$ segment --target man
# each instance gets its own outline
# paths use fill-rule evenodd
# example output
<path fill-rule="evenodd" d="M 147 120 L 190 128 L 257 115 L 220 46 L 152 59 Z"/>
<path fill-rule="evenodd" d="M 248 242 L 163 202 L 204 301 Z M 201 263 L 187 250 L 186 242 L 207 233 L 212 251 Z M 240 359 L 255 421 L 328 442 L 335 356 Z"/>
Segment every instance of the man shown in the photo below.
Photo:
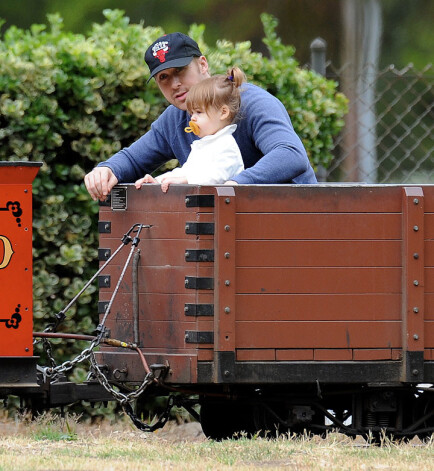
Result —
<path fill-rule="evenodd" d="M 182 166 L 185 162 L 191 149 L 191 144 L 197 137 L 184 131 L 190 121 L 186 108 L 186 97 L 191 86 L 210 76 L 207 61 L 200 51 L 196 42 L 182 33 L 173 33 L 158 38 L 146 51 L 145 60 L 150 70 L 150 79 L 154 77 L 159 88 L 170 105 L 152 125 L 149 131 L 129 147 L 123 149 L 106 161 L 100 164 L 85 176 L 85 184 L 93 200 L 104 200 L 116 183 L 136 182 L 136 186 L 140 187 L 141 177 L 150 173 L 169 160 L 176 158 Z M 241 91 L 241 107 L 234 136 L 243 157 L 245 170 L 232 179 L 228 184 L 251 184 L 290 183 L 309 184 L 317 182 L 316 178 L 301 141 L 294 130 L 286 110 L 280 101 L 264 90 L 251 84 L 245 84 Z"/>

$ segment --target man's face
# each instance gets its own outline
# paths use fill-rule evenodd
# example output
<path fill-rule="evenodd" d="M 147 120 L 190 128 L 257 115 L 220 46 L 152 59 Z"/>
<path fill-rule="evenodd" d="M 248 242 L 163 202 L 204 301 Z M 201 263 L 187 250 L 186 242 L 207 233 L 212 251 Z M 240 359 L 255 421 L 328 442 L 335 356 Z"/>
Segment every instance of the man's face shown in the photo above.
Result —
<path fill-rule="evenodd" d="M 192 60 L 189 65 L 179 68 L 170 68 L 162 71 L 155 75 L 156 82 L 167 101 L 171 104 L 182 110 L 186 110 L 186 99 L 189 89 L 194 85 L 209 76 L 206 58 L 203 56 Z"/>

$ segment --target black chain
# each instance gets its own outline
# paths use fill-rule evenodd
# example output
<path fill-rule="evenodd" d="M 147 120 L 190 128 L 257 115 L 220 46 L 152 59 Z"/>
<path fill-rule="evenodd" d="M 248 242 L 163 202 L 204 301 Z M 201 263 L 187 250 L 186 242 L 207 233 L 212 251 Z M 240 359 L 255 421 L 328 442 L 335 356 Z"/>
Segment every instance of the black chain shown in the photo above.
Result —
<path fill-rule="evenodd" d="M 91 364 L 93 375 L 99 382 L 113 397 L 121 406 L 126 414 L 129 416 L 133 423 L 139 430 L 147 432 L 152 432 L 164 426 L 169 419 L 171 410 L 175 404 L 177 397 L 173 395 L 169 396 L 164 412 L 152 426 L 140 420 L 134 411 L 131 403 L 139 397 L 150 384 L 154 383 L 155 376 L 153 372 L 148 373 L 140 386 L 135 390 L 127 394 L 125 394 L 113 388 L 97 363 L 94 355 L 92 354 L 89 359 Z"/>
<path fill-rule="evenodd" d="M 111 261 L 123 247 L 132 241 L 132 246 L 121 274 L 116 287 L 104 314 L 102 322 L 98 325 L 97 330 L 98 336 L 90 343 L 92 344 L 74 359 L 57 366 L 52 354 L 51 344 L 47 339 L 43 338 L 43 344 L 52 367 L 40 368 L 44 376 L 53 379 L 63 373 L 73 368 L 76 364 L 85 360 L 89 360 L 91 364 L 91 370 L 93 375 L 121 406 L 126 414 L 129 416 L 135 426 L 141 431 L 152 432 L 164 426 L 170 418 L 170 413 L 176 401 L 175 396 L 169 395 L 165 410 L 155 423 L 150 425 L 140 420 L 134 411 L 131 402 L 139 397 L 150 384 L 154 382 L 155 378 L 154 374 L 151 372 L 146 375 L 141 385 L 135 390 L 128 394 L 124 394 L 116 390 L 110 385 L 108 380 L 99 367 L 95 359 L 93 351 L 100 343 L 105 333 L 105 329 L 104 324 L 109 314 L 115 297 L 117 293 L 132 255 L 140 240 L 139 236 L 142 229 L 151 227 L 150 225 L 134 224 L 123 237 L 120 245 L 115 251 L 63 310 L 56 314 L 53 322 L 46 326 L 44 333 L 55 332 L 61 323 L 65 320 L 67 311 L 78 299 L 81 295 Z M 137 233 L 133 239 L 130 235 L 133 232 Z"/>
<path fill-rule="evenodd" d="M 162 428 L 166 424 L 170 417 L 170 413 L 172 408 L 175 404 L 175 396 L 170 395 L 166 404 L 166 408 L 162 414 L 158 419 L 156 423 L 150 425 L 140 420 L 133 410 L 133 409 L 130 403 L 126 403 L 122 405 L 124 411 L 130 418 L 135 426 L 140 430 L 146 432 L 153 432 L 156 430 Z"/>
<path fill-rule="evenodd" d="M 117 285 L 104 316 L 103 321 L 97 326 L 97 335 L 96 339 L 92 341 L 90 347 L 84 350 L 77 357 L 70 361 L 65 361 L 62 365 L 57 365 L 53 357 L 50 343 L 44 338 L 43 344 L 50 362 L 51 367 L 42 368 L 44 378 L 49 377 L 53 379 L 71 369 L 77 364 L 89 358 L 90 354 L 99 344 L 102 338 L 105 334 L 105 329 L 104 324 L 109 313 L 112 304 L 125 273 L 133 252 L 137 247 L 140 240 L 139 236 L 142 229 L 152 227 L 149 225 L 144 225 L 136 222 L 122 238 L 119 246 L 109 258 L 74 297 L 67 306 L 56 314 L 53 322 L 47 325 L 44 332 L 49 333 L 55 332 L 66 317 L 66 313 L 102 271 L 113 259 L 120 251 L 125 246 L 132 242 L 132 247 Z M 133 239 L 131 236 L 132 232 L 137 234 Z"/>
<path fill-rule="evenodd" d="M 52 354 L 52 351 L 51 344 L 48 340 L 44 338 L 43 341 L 43 346 L 51 365 L 51 368 L 55 368 L 57 365 L 55 360 Z"/>

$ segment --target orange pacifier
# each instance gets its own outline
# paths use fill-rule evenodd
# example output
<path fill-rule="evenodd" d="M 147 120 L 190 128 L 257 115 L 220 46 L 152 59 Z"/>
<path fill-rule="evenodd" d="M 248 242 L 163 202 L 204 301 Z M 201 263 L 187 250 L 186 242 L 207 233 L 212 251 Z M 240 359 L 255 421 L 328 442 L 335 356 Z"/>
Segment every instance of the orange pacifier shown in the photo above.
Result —
<path fill-rule="evenodd" d="M 188 133 L 192 133 L 191 132 L 195 134 L 195 135 L 199 135 L 200 131 L 199 127 L 196 122 L 190 121 L 189 123 L 189 127 L 187 127 L 183 130 Z"/>

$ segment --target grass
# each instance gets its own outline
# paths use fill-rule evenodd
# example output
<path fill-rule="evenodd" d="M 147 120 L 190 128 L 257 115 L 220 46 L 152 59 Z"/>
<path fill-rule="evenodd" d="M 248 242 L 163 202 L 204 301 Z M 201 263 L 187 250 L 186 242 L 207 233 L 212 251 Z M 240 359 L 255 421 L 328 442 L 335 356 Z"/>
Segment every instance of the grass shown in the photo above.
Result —
<path fill-rule="evenodd" d="M 114 425 L 102 424 L 98 426 L 91 426 L 80 422 L 79 417 L 64 418 L 48 414 L 31 423 L 26 417 L 13 420 L 0 417 L 0 471 L 40 471 L 44 470 L 91 471 L 97 470 L 112 471 L 175 470 L 179 471 L 220 470 L 235 470 L 246 471 L 264 469 L 268 471 L 285 469 L 302 470 L 416 470 L 434 470 L 434 441 L 423 444 L 415 440 L 406 444 L 396 444 L 385 438 L 381 447 L 371 445 L 362 439 L 353 440 L 340 434 L 331 433 L 324 440 L 317 437 L 284 437 L 264 439 L 258 437 L 251 439 L 242 436 L 237 440 L 227 440 L 220 442 L 209 441 L 201 434 L 199 425 L 195 423 L 180 425 L 169 423 L 161 430 L 152 434 L 147 434 L 134 429 L 127 420 Z"/>
<path fill-rule="evenodd" d="M 41 440 L 59 441 L 60 440 L 72 441 L 77 439 L 77 435 L 75 431 L 75 426 L 78 422 L 80 417 L 74 415 L 70 416 L 70 415 L 61 416 L 49 413 L 44 413 L 33 420 L 28 416 L 22 416 L 21 421 L 27 424 L 29 436 L 36 441 Z"/>

